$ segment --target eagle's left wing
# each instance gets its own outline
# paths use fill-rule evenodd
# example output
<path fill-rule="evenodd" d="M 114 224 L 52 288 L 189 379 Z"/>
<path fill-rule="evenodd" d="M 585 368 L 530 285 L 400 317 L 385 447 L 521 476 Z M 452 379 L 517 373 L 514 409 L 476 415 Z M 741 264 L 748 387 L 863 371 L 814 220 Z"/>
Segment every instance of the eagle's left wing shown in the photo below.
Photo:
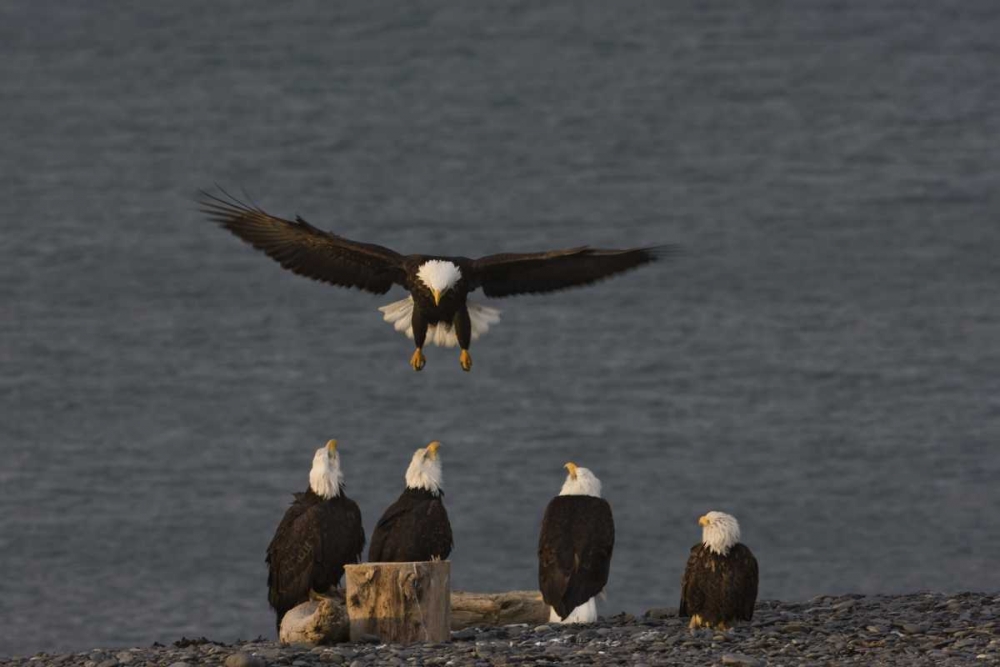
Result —
<path fill-rule="evenodd" d="M 674 246 L 659 246 L 655 247 L 620 250 L 609 250 L 586 247 L 535 253 L 508 253 L 492 255 L 474 260 L 468 265 L 472 272 L 470 281 L 474 287 L 481 287 L 486 296 L 501 297 L 520 294 L 549 292 L 576 286 L 586 285 L 675 253 Z"/>

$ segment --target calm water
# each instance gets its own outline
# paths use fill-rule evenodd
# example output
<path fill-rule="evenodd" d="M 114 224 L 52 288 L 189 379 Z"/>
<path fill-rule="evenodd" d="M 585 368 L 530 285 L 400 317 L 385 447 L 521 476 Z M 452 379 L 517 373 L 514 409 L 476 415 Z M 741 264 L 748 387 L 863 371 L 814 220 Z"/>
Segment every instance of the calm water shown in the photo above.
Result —
<path fill-rule="evenodd" d="M 442 439 L 447 500 L 455 531 L 454 585 L 471 590 L 533 587 L 538 522 L 570 459 L 595 470 L 614 509 L 619 533 L 604 613 L 675 604 L 686 551 L 700 537 L 696 517 L 710 508 L 736 513 L 762 565 L 761 597 L 799 599 L 822 593 L 1000 589 L 1000 188 L 999 6 L 995 1 L 814 3 L 794 9 L 721 3 L 616 3 L 582 12 L 576 3 L 355 3 L 351 8 L 263 2 L 87 3 L 14 0 L 0 7 L 0 552 L 0 654 L 137 645 L 195 635 L 228 640 L 273 632 L 265 592 L 264 549 L 293 492 L 304 488 L 312 452 L 330 437 L 340 438 L 350 494 L 362 507 L 368 531 L 399 490 L 411 451 L 433 439 Z M 500 301 L 504 320 L 473 348 L 475 371 L 462 374 L 454 351 L 430 349 L 424 373 L 409 370 L 410 343 L 381 321 L 377 306 L 402 297 L 336 290 L 296 277 L 200 219 L 191 198 L 215 182 L 247 190 L 268 210 L 407 252 L 488 253 L 590 244 L 682 243 L 687 256 L 586 290 Z"/>

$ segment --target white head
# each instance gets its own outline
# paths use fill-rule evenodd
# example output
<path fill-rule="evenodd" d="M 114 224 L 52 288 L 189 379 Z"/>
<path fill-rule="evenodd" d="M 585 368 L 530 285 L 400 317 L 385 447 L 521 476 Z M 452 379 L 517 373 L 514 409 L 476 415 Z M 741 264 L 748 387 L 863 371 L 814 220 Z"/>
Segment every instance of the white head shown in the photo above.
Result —
<path fill-rule="evenodd" d="M 440 302 L 441 295 L 453 287 L 462 277 L 460 268 L 451 262 L 443 260 L 429 260 L 420 265 L 417 272 L 417 277 L 431 290 L 436 304 Z"/>
<path fill-rule="evenodd" d="M 716 511 L 711 511 L 699 518 L 699 523 L 703 528 L 702 542 L 710 551 L 723 556 L 727 554 L 731 547 L 738 543 L 740 539 L 740 528 L 736 519 L 728 514 Z"/>
<path fill-rule="evenodd" d="M 599 479 L 587 468 L 579 467 L 571 461 L 564 465 L 568 472 L 567 478 L 563 485 L 559 495 L 586 495 L 600 498 L 602 485 Z"/>
<path fill-rule="evenodd" d="M 337 440 L 329 440 L 327 445 L 316 450 L 309 478 L 311 491 L 326 499 L 338 496 L 341 492 L 343 484 L 343 474 L 340 468 L 339 455 L 337 451 Z"/>
<path fill-rule="evenodd" d="M 441 462 L 438 452 L 441 442 L 434 441 L 424 448 L 417 449 L 406 472 L 405 478 L 407 488 L 416 489 L 424 489 L 436 496 L 441 493 L 442 473 Z"/>

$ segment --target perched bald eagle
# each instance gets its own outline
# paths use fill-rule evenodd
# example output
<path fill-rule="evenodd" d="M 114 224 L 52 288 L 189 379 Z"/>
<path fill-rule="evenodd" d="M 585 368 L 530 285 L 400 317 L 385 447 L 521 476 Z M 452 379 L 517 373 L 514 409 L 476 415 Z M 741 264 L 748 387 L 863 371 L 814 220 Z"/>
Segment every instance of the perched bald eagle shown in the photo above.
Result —
<path fill-rule="evenodd" d="M 275 611 L 278 630 L 285 613 L 297 605 L 308 600 L 311 592 L 324 593 L 339 582 L 344 572 L 344 565 L 359 562 L 366 541 L 359 506 L 344 494 L 344 485 L 336 440 L 330 440 L 326 446 L 316 450 L 309 478 L 309 489 L 303 493 L 295 493 L 293 503 L 286 512 L 267 549 L 269 604 Z"/>
<path fill-rule="evenodd" d="M 607 585 L 614 542 L 614 524 L 610 505 L 601 498 L 601 482 L 589 469 L 580 467 L 571 462 L 564 465 L 569 472 L 559 495 L 550 501 L 543 518 L 538 548 L 539 566 L 539 587 L 545 602 L 551 607 L 550 622 L 576 623 L 593 622 L 597 620 L 596 597 Z"/>
<path fill-rule="evenodd" d="M 698 519 L 703 529 L 702 541 L 692 548 L 682 580 L 682 595 L 678 614 L 683 617 L 690 616 L 690 628 L 704 627 L 726 629 L 738 621 L 751 621 L 758 590 L 758 564 L 750 549 L 740 542 L 740 526 L 733 516 L 713 510 Z"/>
<path fill-rule="evenodd" d="M 411 296 L 380 308 L 385 320 L 414 341 L 416 349 L 409 363 L 417 372 L 426 365 L 422 349 L 427 342 L 446 347 L 461 346 L 460 367 L 471 371 L 470 343 L 499 321 L 499 310 L 466 300 L 469 293 L 481 288 L 487 297 L 503 297 L 520 294 L 549 292 L 594 282 L 650 262 L 671 252 L 670 246 L 616 250 L 604 250 L 585 247 L 537 253 L 491 255 L 477 259 L 431 255 L 403 255 L 380 245 L 357 242 L 320 230 L 298 217 L 293 221 L 271 216 L 255 205 L 248 205 L 223 192 L 223 197 L 202 192 L 201 209 L 211 219 L 295 273 L 338 286 L 358 288 L 376 294 L 385 294 L 394 284 L 406 288 Z"/>
<path fill-rule="evenodd" d="M 415 451 L 405 476 L 406 487 L 402 494 L 383 514 L 373 532 L 368 560 L 372 562 L 404 562 L 438 560 L 446 560 L 450 554 L 453 544 L 450 522 L 442 500 L 442 470 L 438 450 L 441 444 L 437 441 Z"/>

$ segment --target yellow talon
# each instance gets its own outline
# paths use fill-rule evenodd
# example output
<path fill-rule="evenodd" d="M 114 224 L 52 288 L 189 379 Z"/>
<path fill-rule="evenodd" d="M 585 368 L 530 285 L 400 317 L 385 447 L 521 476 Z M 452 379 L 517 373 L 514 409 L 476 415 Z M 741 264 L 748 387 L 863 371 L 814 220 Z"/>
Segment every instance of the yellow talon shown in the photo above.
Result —
<path fill-rule="evenodd" d="M 425 364 L 426 360 L 420 348 L 417 348 L 411 358 L 410 364 L 415 371 L 419 371 L 422 370 Z"/>
<path fill-rule="evenodd" d="M 471 356 L 467 350 L 463 349 L 460 356 L 460 363 L 463 370 L 467 372 L 471 370 L 472 364 L 472 360 Z"/>

